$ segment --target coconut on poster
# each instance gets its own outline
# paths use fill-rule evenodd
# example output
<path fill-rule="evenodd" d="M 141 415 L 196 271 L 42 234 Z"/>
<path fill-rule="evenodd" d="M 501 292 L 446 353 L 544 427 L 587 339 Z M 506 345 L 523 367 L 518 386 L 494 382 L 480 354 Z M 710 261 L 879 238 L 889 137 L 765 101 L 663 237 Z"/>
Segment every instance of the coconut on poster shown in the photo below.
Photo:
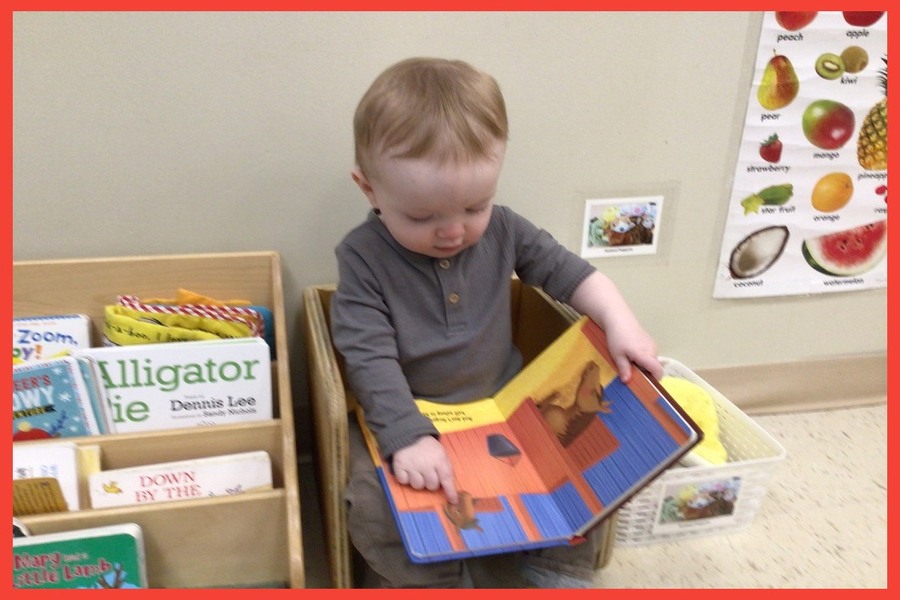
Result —
<path fill-rule="evenodd" d="M 887 287 L 886 225 L 887 213 L 886 101 L 887 13 L 830 11 L 800 13 L 768 12 L 764 15 L 752 86 L 749 94 L 744 127 L 713 293 L 716 299 L 825 293 Z"/>

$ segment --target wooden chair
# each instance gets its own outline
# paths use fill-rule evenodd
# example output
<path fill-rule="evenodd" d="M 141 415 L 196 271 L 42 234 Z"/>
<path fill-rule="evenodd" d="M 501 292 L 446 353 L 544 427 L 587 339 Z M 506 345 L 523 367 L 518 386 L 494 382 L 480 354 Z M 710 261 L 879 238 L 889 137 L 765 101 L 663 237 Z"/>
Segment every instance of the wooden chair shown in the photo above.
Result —
<path fill-rule="evenodd" d="M 336 288 L 334 284 L 307 287 L 302 294 L 305 332 L 311 405 L 314 419 L 316 446 L 316 470 L 331 579 L 334 588 L 353 588 L 354 571 L 353 554 L 347 527 L 347 512 L 343 497 L 349 474 L 348 412 L 354 409 L 356 401 L 344 383 L 342 358 L 334 351 L 330 333 L 330 300 Z M 511 298 L 514 342 L 528 362 L 564 330 L 578 316 L 571 308 L 553 300 L 540 290 L 513 279 L 511 283 Z M 611 555 L 615 529 L 615 516 L 602 524 L 605 542 L 597 557 L 596 565 L 599 569 L 607 564 Z"/>

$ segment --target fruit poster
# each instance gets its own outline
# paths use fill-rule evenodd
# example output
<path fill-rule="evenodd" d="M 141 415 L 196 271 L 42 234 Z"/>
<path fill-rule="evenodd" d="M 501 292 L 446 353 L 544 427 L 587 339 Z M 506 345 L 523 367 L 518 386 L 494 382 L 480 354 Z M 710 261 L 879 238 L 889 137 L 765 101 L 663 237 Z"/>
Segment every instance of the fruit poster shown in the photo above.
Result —
<path fill-rule="evenodd" d="M 716 299 L 827 293 L 887 287 L 887 12 L 765 12 L 729 207 L 713 295 Z"/>

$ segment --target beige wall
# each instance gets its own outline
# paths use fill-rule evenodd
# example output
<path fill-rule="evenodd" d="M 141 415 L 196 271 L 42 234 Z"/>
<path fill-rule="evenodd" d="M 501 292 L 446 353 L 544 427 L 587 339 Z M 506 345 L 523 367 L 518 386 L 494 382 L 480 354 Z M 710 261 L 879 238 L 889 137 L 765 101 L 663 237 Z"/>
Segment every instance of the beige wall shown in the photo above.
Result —
<path fill-rule="evenodd" d="M 499 79 L 508 103 L 512 134 L 498 198 L 541 225 L 577 251 L 584 198 L 613 194 L 665 194 L 665 209 L 657 255 L 595 260 L 596 265 L 614 277 L 666 354 L 695 369 L 886 352 L 886 290 L 744 300 L 713 300 L 712 289 L 761 21 L 761 13 L 14 13 L 14 259 L 27 259 L 276 249 L 283 255 L 289 324 L 296 328 L 302 287 L 336 280 L 333 248 L 344 233 L 362 219 L 368 206 L 347 175 L 352 165 L 351 116 L 357 101 L 374 76 L 392 62 L 413 55 L 457 56 L 489 71 Z M 304 403 L 304 369 L 300 336 L 291 330 L 296 396 Z"/>

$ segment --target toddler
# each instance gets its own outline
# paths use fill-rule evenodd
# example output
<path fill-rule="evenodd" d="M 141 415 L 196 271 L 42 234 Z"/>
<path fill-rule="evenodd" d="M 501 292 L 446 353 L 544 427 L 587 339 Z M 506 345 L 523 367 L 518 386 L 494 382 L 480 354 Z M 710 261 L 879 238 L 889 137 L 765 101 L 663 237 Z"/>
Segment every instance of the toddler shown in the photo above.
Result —
<path fill-rule="evenodd" d="M 512 341 L 509 289 L 513 274 L 594 319 L 606 331 L 609 349 L 623 380 L 629 381 L 633 362 L 661 378 L 656 342 L 644 330 L 612 281 L 540 228 L 494 200 L 509 135 L 504 98 L 494 78 L 462 61 L 414 57 L 397 63 L 379 75 L 359 102 L 354 118 L 355 162 L 352 178 L 372 207 L 365 221 L 347 234 L 336 249 L 339 281 L 330 309 L 334 344 L 344 359 L 348 384 L 365 411 L 366 420 L 399 482 L 417 489 L 442 490 L 451 504 L 458 501 L 452 467 L 431 422 L 417 410 L 414 398 L 452 404 L 491 396 L 522 368 L 522 358 Z M 368 565 L 377 587 L 463 587 L 473 585 L 464 561 L 417 564 L 408 559 L 384 493 L 359 431 L 351 422 L 351 473 L 346 493 L 351 541 Z M 583 543 L 520 553 L 521 573 L 538 587 L 589 587 L 600 540 L 590 534 Z"/>

